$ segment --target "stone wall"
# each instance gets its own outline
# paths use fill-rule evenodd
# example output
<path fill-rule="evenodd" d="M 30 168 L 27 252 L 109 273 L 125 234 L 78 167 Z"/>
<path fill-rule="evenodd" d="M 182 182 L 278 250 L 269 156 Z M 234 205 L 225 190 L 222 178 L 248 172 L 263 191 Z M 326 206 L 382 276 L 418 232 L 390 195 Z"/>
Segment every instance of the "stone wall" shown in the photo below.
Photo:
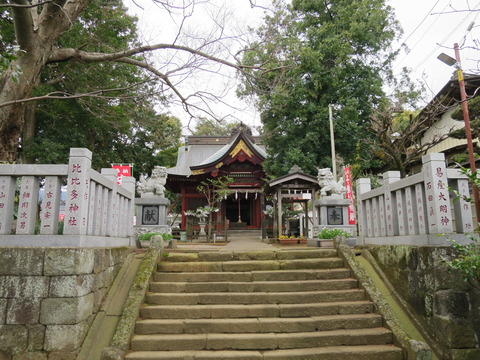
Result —
<path fill-rule="evenodd" d="M 128 252 L 127 248 L 91 248 L 87 249 L 69 248 L 0 248 L 0 360 L 68 360 L 75 359 L 90 325 Z"/>
<path fill-rule="evenodd" d="M 410 246 L 367 246 L 390 281 L 402 298 L 410 305 L 414 312 L 443 349 L 445 358 L 456 359 L 479 359 L 480 335 L 480 291 L 473 288 L 460 277 L 447 271 L 442 259 L 450 257 L 452 251 L 452 247 Z"/>

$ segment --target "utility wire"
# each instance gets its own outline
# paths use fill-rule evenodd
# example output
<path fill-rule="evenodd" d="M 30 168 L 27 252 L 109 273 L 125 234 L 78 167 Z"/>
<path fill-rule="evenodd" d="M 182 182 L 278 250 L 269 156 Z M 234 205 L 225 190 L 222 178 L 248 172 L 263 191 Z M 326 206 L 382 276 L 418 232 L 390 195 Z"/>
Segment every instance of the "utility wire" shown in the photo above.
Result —
<path fill-rule="evenodd" d="M 437 1 L 433 6 L 427 13 L 420 23 L 416 26 L 416 27 L 407 37 L 403 42 L 403 44 L 407 44 L 406 43 L 410 37 L 414 34 L 425 21 L 429 16 L 432 12 L 439 2 L 441 0 L 437 0 Z"/>
<path fill-rule="evenodd" d="M 408 48 L 409 52 L 407 53 L 404 56 L 394 67 L 394 70 L 408 57 L 410 52 L 413 51 L 424 37 L 430 30 L 439 18 L 440 14 L 438 14 L 434 21 L 430 24 L 430 25 L 423 33 L 412 47 Z M 419 28 L 431 14 L 434 9 L 440 0 L 438 0 L 435 4 L 427 13 L 423 19 L 420 23 L 408 36 L 403 42 L 402 45 L 407 45 L 406 43 L 407 41 Z M 442 10 L 442 12 L 448 7 L 448 3 Z"/>
<path fill-rule="evenodd" d="M 448 35 L 439 43 L 437 43 L 437 45 L 427 56 L 423 58 L 423 60 L 416 65 L 412 70 L 412 72 L 419 68 L 422 65 L 433 55 L 438 52 L 439 48 L 444 46 L 445 42 L 462 26 L 467 19 L 469 17 L 473 14 L 472 13 L 468 13 Z M 480 1 L 477 5 L 477 6 L 480 5 Z"/>

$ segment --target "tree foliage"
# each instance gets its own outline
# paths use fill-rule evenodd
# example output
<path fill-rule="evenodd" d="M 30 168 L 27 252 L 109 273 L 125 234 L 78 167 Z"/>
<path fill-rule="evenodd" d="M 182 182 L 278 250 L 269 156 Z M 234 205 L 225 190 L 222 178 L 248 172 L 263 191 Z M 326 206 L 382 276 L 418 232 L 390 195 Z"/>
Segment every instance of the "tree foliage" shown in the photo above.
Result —
<path fill-rule="evenodd" d="M 232 122 L 220 121 L 204 118 L 199 118 L 196 123 L 196 127 L 193 135 L 202 136 L 229 135 L 232 131 L 240 123 L 236 122 Z"/>
<path fill-rule="evenodd" d="M 74 61 L 65 61 L 57 63 L 47 63 L 42 69 L 38 83 L 33 92 L 34 96 L 47 93 L 64 94 L 80 94 L 105 89 L 124 89 L 120 91 L 111 91 L 108 97 L 100 96 L 79 97 L 66 100 L 57 99 L 39 100 L 29 105 L 22 137 L 22 157 L 29 162 L 62 163 L 68 161 L 69 147 L 87 147 L 94 153 L 93 164 L 96 168 L 107 167 L 112 163 L 134 163 L 138 173 L 143 172 L 149 173 L 154 164 L 159 160 L 163 160 L 161 165 L 171 165 L 171 155 L 163 159 L 157 159 L 156 152 L 162 154 L 175 152 L 178 146 L 181 133 L 181 125 L 178 119 L 163 115 L 157 115 L 153 109 L 153 99 L 152 88 L 146 81 L 146 74 L 140 69 L 124 63 L 106 62 L 79 63 Z M 84 51 L 99 53 L 106 51 L 117 51 L 138 44 L 136 19 L 128 15 L 122 1 L 112 0 L 107 3 L 100 1 L 91 1 L 72 26 L 59 37 L 58 46 L 65 48 L 80 48 Z"/>
<path fill-rule="evenodd" d="M 278 175 L 284 174 L 295 164 L 313 175 L 316 166 L 324 167 L 331 165 L 328 105 L 333 103 L 335 127 L 335 141 L 337 153 L 348 163 L 358 158 L 369 159 L 369 147 L 364 140 L 369 134 L 366 130 L 373 108 L 377 107 L 385 94 L 382 88 L 385 79 L 391 79 L 390 67 L 395 54 L 391 52 L 390 45 L 399 30 L 391 8 L 382 0 L 365 1 L 355 0 L 332 0 L 326 1 L 294 0 L 290 7 L 277 0 L 275 13 L 265 17 L 265 25 L 258 30 L 259 40 L 251 46 L 252 50 L 246 54 L 245 61 L 261 62 L 270 70 L 261 72 L 254 82 L 245 81 L 240 92 L 245 95 L 255 95 L 264 127 L 265 142 L 269 153 L 264 165 L 270 173 Z"/>
<path fill-rule="evenodd" d="M 476 97 L 468 101 L 468 106 L 472 138 L 479 138 L 480 134 L 480 97 Z M 464 121 L 463 111 L 460 105 L 456 109 L 452 114 L 452 119 L 459 121 Z M 462 128 L 451 132 L 451 136 L 458 139 L 466 139 L 466 135 L 464 126 Z"/>
<path fill-rule="evenodd" d="M 31 0 L 5 0 L 5 4 L 0 4 L 2 46 L 0 52 L 2 61 L 0 79 L 0 159 L 15 161 L 28 113 L 27 104 L 44 99 L 80 99 L 74 112 L 79 113 L 81 109 L 91 113 L 98 111 L 98 103 L 103 101 L 121 107 L 135 94 L 137 104 L 151 90 L 144 81 L 131 82 L 139 79 L 138 69 L 145 69 L 155 81 L 155 92 L 161 96 L 168 94 L 170 103 L 175 97 L 193 117 L 193 111 L 201 111 L 212 116 L 208 102 L 217 98 L 215 94 L 192 90 L 192 94 L 184 94 L 177 86 L 198 71 L 208 70 L 210 74 L 217 73 L 219 68 L 228 67 L 242 71 L 246 68 L 236 63 L 235 54 L 229 52 L 228 42 L 236 41 L 225 28 L 226 18 L 217 19 L 217 28 L 206 37 L 189 37 L 185 35 L 182 26 L 189 18 L 191 10 L 203 4 L 203 0 L 184 1 L 181 7 L 173 0 L 152 0 L 169 16 L 174 12 L 184 14 L 176 37 L 172 43 L 140 44 L 133 35 L 132 19 L 126 15 L 121 0 L 79 0 L 75 1 L 57 0 L 38 2 Z M 155 51 L 165 53 L 164 61 L 154 65 L 147 55 Z M 66 73 L 71 69 L 70 76 L 78 75 L 75 85 L 58 75 Z M 38 87 L 42 81 L 47 87 Z M 215 64 L 214 72 L 209 66 Z M 130 76 L 128 83 L 123 82 Z M 118 110 L 113 109 L 111 116 Z"/>

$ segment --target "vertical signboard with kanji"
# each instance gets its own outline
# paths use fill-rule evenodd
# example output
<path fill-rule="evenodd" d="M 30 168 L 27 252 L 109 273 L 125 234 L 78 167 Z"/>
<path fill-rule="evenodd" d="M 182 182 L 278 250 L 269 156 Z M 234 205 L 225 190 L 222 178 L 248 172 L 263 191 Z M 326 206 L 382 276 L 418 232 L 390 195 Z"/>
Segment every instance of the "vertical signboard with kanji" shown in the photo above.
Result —
<path fill-rule="evenodd" d="M 131 164 L 124 165 L 122 164 L 112 164 L 112 168 L 116 169 L 117 171 L 117 183 L 118 185 L 122 185 L 122 180 L 123 176 L 128 176 L 128 177 L 132 176 L 132 171 L 133 165 Z"/>
<path fill-rule="evenodd" d="M 460 219 L 457 219 L 456 223 L 456 227 L 457 233 L 469 233 L 473 231 L 471 205 L 468 200 L 465 200 L 470 198 L 469 181 L 465 179 L 466 180 L 458 180 L 457 186 L 456 186 L 459 197 L 454 203 L 456 210 L 456 214 L 461 214 Z"/>
<path fill-rule="evenodd" d="M 344 169 L 345 182 L 346 190 L 346 197 L 350 202 L 349 206 L 348 207 L 348 224 L 351 225 L 355 225 L 356 223 L 356 218 L 354 202 L 352 185 L 351 178 L 351 173 L 350 166 L 345 166 Z"/>
<path fill-rule="evenodd" d="M 90 173 L 92 154 L 88 149 L 72 148 L 70 151 L 70 158 L 68 167 L 67 190 L 67 194 L 65 210 L 64 227 L 64 234 L 69 235 L 80 235 L 87 234 L 88 225 L 87 222 L 89 209 L 90 181 Z"/>
<path fill-rule="evenodd" d="M 41 234 L 52 235 L 56 234 L 58 229 L 58 223 L 59 219 L 58 217 L 60 204 L 61 190 L 61 181 L 59 177 L 53 176 L 47 176 L 45 178 L 43 199 L 42 199 L 40 232 Z"/>
<path fill-rule="evenodd" d="M 20 188 L 18 208 L 17 221 L 16 234 L 34 234 L 35 225 L 38 208 L 38 198 L 39 186 L 38 179 L 33 176 L 22 176 L 22 183 Z"/>
<path fill-rule="evenodd" d="M 424 156 L 422 159 L 423 163 L 424 181 L 425 185 L 426 201 L 428 221 L 429 227 L 428 232 L 434 234 L 451 233 L 453 229 L 452 224 L 452 216 L 451 212 L 449 190 L 447 184 L 447 179 L 446 168 L 443 154 L 432 153 Z"/>

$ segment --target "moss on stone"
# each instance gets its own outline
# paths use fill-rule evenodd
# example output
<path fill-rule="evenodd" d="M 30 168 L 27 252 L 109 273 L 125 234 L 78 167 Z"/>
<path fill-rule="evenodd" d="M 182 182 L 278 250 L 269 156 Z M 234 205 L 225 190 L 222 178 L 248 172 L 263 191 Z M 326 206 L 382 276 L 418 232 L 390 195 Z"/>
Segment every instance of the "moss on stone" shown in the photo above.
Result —
<path fill-rule="evenodd" d="M 131 288 L 123 310 L 122 314 L 112 341 L 111 346 L 113 348 L 119 349 L 124 352 L 128 350 L 131 337 L 133 333 L 136 321 L 148 287 L 149 281 L 156 267 L 161 250 L 154 248 L 148 250 L 138 269 L 136 276 Z"/>
<path fill-rule="evenodd" d="M 419 333 L 413 330 L 411 325 L 406 326 L 409 321 L 408 316 L 403 314 L 401 307 L 392 297 L 386 287 L 382 289 L 383 282 L 377 274 L 375 270 L 365 258 L 355 256 L 348 245 L 341 243 L 338 246 L 339 254 L 348 264 L 357 278 L 384 318 L 386 324 L 392 331 L 398 345 L 402 347 L 408 358 L 423 360 L 432 359 L 432 353 Z M 404 266 L 406 266 L 408 257 L 411 252 L 405 246 L 397 250 L 391 247 L 390 252 L 381 252 L 382 259 L 388 263 L 397 256 L 404 260 Z M 406 331 L 407 327 L 411 334 Z"/>

